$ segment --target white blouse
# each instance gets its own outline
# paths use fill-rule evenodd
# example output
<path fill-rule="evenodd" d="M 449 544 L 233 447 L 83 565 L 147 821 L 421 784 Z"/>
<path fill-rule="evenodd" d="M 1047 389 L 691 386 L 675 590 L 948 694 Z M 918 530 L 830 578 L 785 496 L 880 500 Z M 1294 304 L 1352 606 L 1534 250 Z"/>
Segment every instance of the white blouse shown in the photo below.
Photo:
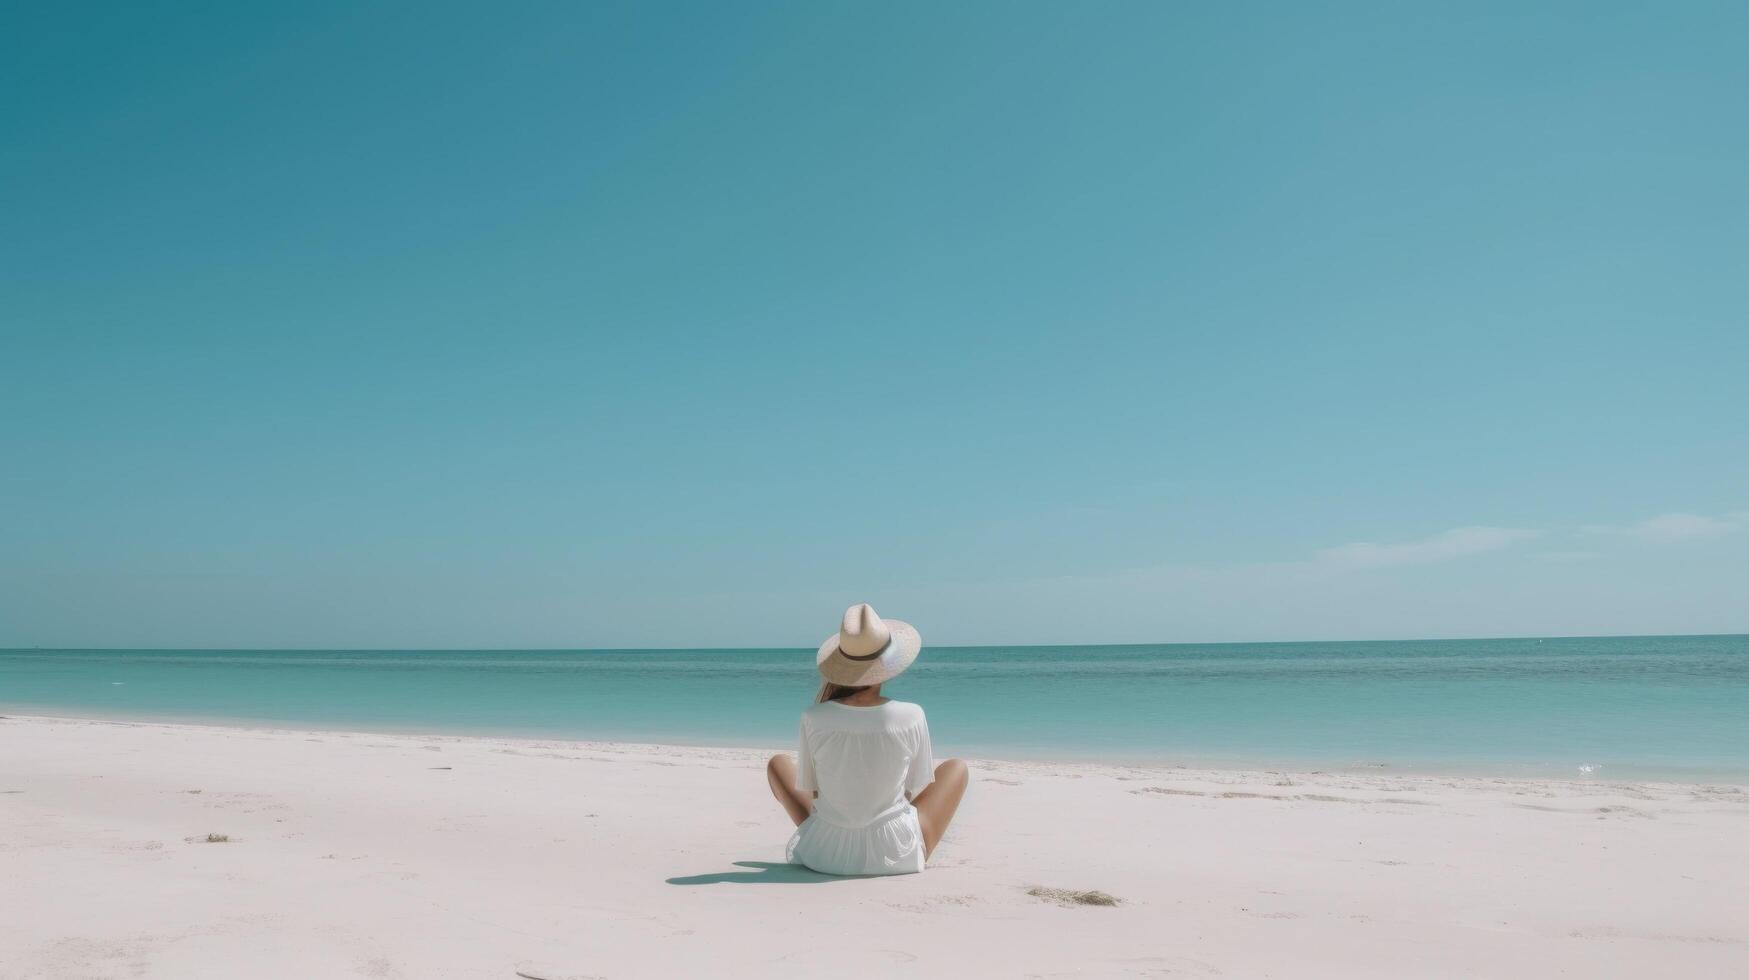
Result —
<path fill-rule="evenodd" d="M 802 715 L 797 787 L 804 792 L 818 792 L 813 812 L 798 828 L 788 847 L 790 861 L 830 874 L 899 874 L 923 871 L 924 849 L 915 809 L 908 801 L 932 782 L 934 765 L 925 712 L 916 704 L 891 700 L 879 706 L 859 707 L 830 701 L 813 705 Z"/>

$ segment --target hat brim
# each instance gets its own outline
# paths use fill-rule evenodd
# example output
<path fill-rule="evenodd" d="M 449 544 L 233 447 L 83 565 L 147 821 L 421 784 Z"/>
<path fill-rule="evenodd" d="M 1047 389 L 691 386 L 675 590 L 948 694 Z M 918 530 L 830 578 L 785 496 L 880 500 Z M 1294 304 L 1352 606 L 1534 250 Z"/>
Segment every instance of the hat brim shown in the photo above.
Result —
<path fill-rule="evenodd" d="M 838 633 L 832 634 L 820 647 L 817 656 L 817 668 L 826 681 L 842 686 L 868 686 L 885 682 L 897 676 L 910 666 L 921 650 L 921 636 L 914 627 L 901 621 L 887 619 L 883 621 L 889 631 L 889 641 L 880 656 L 867 660 L 853 660 L 841 654 Z"/>

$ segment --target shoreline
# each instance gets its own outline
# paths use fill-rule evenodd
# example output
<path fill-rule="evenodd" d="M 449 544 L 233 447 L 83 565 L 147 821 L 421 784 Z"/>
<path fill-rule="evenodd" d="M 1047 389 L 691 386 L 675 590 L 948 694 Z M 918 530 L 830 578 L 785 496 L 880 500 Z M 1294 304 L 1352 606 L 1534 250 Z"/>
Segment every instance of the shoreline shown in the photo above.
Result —
<path fill-rule="evenodd" d="M 1719 785 L 1749 787 L 1749 770 L 1695 767 L 1684 770 L 1651 766 L 1599 766 L 1589 774 L 1576 766 L 1479 762 L 1441 766 L 1401 766 L 1384 763 L 1324 763 L 1284 758 L 1272 761 L 1244 757 L 1222 758 L 1188 755 L 1177 757 L 1042 755 L 971 750 L 962 754 L 967 760 L 990 764 L 1200 773 L 1278 775 L 1500 780 L 1569 783 L 1579 787 L 1629 783 L 1680 786 Z M 744 752 L 768 756 L 775 752 L 794 752 L 796 746 L 782 742 L 736 744 L 722 741 L 658 740 L 581 737 L 563 734 L 464 731 L 417 727 L 334 727 L 223 717 L 134 715 L 109 713 L 80 714 L 0 703 L 0 718 L 268 732 L 444 739 L 477 739 L 604 746 L 638 746 L 653 749 L 693 749 Z"/>
<path fill-rule="evenodd" d="M 1741 976 L 1749 964 L 1749 788 L 1723 785 L 1186 769 L 973 760 L 973 788 L 923 875 L 835 880 L 781 863 L 790 827 L 763 782 L 765 750 L 439 735 L 393 735 L 11 716 L 0 719 L 0 876 L 15 884 L 0 894 L 0 976 L 506 978 L 528 963 L 562 977 L 680 975 L 807 977 L 847 961 L 871 975 L 1400 977 L 1405 976 Z M 1092 890 L 1115 896 L 1115 907 L 1078 906 L 1070 896 Z"/>

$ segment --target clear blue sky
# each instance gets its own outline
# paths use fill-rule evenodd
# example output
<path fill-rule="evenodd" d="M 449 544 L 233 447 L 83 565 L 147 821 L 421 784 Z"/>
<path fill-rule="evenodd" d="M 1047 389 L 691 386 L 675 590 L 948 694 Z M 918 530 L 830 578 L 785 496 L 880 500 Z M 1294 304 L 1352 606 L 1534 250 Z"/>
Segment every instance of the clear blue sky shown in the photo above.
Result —
<path fill-rule="evenodd" d="M 851 600 L 914 621 L 933 643 L 1150 641 L 1749 631 L 1749 5 L 1737 3 L 1048 4 L 1044 3 L 7 4 L 0 21 L 0 646 L 803 646 L 819 642 Z"/>

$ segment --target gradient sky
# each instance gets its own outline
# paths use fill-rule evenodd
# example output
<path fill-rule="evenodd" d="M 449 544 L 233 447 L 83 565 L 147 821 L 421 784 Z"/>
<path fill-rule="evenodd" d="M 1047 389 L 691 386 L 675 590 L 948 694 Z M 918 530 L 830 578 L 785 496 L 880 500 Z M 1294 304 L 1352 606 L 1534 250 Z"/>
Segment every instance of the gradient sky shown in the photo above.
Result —
<path fill-rule="evenodd" d="M 0 13 L 0 646 L 812 646 L 855 600 L 916 623 L 932 643 L 1175 641 L 1749 631 L 1749 6 L 1740 3 L 1258 4 L 810 3 L 7 4 Z"/>

